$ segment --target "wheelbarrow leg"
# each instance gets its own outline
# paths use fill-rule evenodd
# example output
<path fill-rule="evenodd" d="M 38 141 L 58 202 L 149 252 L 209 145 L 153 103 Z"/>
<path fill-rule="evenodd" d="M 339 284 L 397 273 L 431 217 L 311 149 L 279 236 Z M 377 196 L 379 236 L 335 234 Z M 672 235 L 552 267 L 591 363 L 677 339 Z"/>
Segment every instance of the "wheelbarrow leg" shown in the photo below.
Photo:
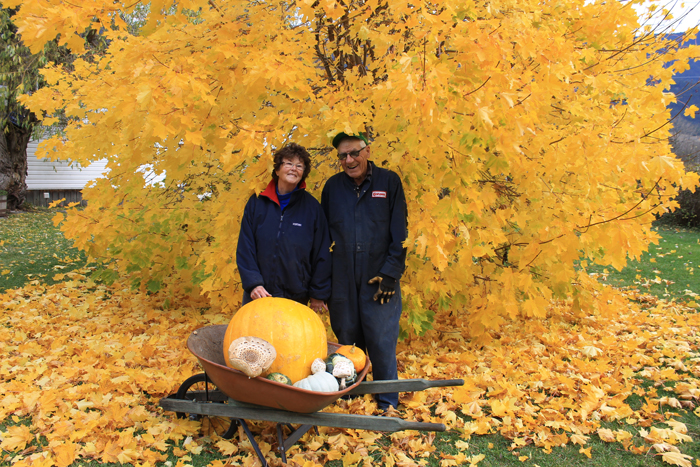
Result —
<path fill-rule="evenodd" d="M 283 463 L 287 464 L 286 451 L 288 450 L 302 437 L 313 427 L 318 435 L 318 429 L 313 425 L 307 424 L 299 426 L 295 431 L 290 423 L 277 423 L 278 449 L 282 458 Z M 283 426 L 289 427 L 292 432 L 289 437 L 285 438 L 283 432 Z"/>
<path fill-rule="evenodd" d="M 262 463 L 262 467 L 268 467 L 268 465 L 263 454 L 262 453 L 252 433 L 249 429 L 244 419 L 231 419 L 233 420 L 242 427 L 246 434 L 254 450 Z"/>

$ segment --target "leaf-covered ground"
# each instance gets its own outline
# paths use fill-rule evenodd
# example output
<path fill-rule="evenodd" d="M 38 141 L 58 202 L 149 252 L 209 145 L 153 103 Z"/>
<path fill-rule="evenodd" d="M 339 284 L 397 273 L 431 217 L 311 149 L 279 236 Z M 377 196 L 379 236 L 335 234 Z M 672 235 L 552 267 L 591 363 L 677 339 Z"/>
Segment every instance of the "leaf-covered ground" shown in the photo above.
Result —
<path fill-rule="evenodd" d="M 498 432 L 511 441 L 509 449 L 524 462 L 529 458 L 519 451 L 534 446 L 546 453 L 562 445 L 576 445 L 581 457 L 594 456 L 589 443 L 600 440 L 644 457 L 659 456 L 671 464 L 689 465 L 695 455 L 683 454 L 695 443 L 699 428 L 676 421 L 679 412 L 700 414 L 696 405 L 700 397 L 699 310 L 642 296 L 643 305 L 630 305 L 621 294 L 611 291 L 603 299 L 609 303 L 604 316 L 521 321 L 503 328 L 491 347 L 475 348 L 460 337 L 458 316 L 442 316 L 438 330 L 399 344 L 401 378 L 465 378 L 465 387 L 437 389 L 402 395 L 400 411 L 405 419 L 446 423 L 459 437 L 451 454 L 436 449 L 434 433 L 401 432 L 385 437 L 373 432 L 319 428 L 319 434 L 308 436 L 289 453 L 291 465 L 323 465 L 334 460 L 345 465 L 487 465 L 489 452 L 477 452 L 469 447 L 473 436 Z M 248 443 L 231 442 L 202 434 L 200 422 L 177 419 L 157 406 L 159 399 L 174 392 L 182 381 L 201 370 L 184 343 L 190 332 L 204 325 L 226 323 L 229 317 L 205 307 L 197 298 L 137 294 L 120 283 L 107 288 L 73 272 L 64 283 L 47 286 L 32 284 L 0 294 L 4 311 L 0 331 L 3 358 L 0 364 L 0 405 L 2 464 L 67 467 L 77 460 L 152 465 L 166 461 L 174 453 L 178 465 L 200 465 L 203 451 L 221 455 L 210 464 L 254 465 L 257 461 Z M 278 464 L 273 424 L 255 423 L 253 427 L 270 462 Z M 367 397 L 349 402 L 341 401 L 327 408 L 330 412 L 373 413 L 374 404 Z M 618 422 L 616 429 L 607 428 L 607 422 Z"/>

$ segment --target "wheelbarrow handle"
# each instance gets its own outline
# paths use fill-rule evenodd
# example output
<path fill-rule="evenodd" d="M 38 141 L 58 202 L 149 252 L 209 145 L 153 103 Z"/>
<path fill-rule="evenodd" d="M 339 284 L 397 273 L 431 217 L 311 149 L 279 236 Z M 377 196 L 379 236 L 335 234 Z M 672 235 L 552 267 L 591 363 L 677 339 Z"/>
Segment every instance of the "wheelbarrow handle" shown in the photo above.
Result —
<path fill-rule="evenodd" d="M 405 379 L 403 380 L 364 381 L 347 393 L 352 395 L 390 393 L 397 392 L 412 392 L 421 391 L 430 388 L 460 386 L 464 385 L 464 379 L 437 380 L 415 379 Z"/>
<path fill-rule="evenodd" d="M 402 420 L 398 418 L 377 416 L 318 412 L 310 414 L 297 413 L 246 404 L 240 404 L 235 402 L 226 404 L 220 403 L 212 403 L 194 402 L 183 400 L 163 398 L 159 403 L 162 408 L 168 411 L 203 414 L 210 416 L 221 416 L 247 420 L 256 420 L 295 424 L 358 429 L 388 432 L 393 432 L 405 430 L 413 430 L 443 432 L 446 428 L 445 424 Z"/>

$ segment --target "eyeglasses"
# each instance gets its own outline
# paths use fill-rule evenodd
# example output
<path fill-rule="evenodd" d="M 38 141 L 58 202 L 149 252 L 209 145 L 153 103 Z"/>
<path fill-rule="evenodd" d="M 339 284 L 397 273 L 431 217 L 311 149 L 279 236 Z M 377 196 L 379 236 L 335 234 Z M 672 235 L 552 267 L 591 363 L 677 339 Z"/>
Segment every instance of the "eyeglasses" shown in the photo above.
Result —
<path fill-rule="evenodd" d="M 366 146 L 360 149 L 351 151 L 344 153 L 338 153 L 337 156 L 339 160 L 344 160 L 349 156 L 354 159 L 356 159 L 365 148 L 366 150 Z"/>
<path fill-rule="evenodd" d="M 286 161 L 284 161 L 281 165 L 286 169 L 290 169 L 294 168 L 299 171 L 304 171 L 305 167 L 303 164 L 294 164 L 290 162 Z"/>

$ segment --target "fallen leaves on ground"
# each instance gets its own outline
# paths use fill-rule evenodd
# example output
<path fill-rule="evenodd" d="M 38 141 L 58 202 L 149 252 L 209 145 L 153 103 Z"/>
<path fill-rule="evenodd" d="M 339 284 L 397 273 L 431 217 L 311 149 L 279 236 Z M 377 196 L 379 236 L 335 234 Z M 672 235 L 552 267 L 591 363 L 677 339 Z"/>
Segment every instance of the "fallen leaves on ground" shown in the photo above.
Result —
<path fill-rule="evenodd" d="M 514 455 L 524 446 L 536 446 L 547 452 L 563 444 L 577 445 L 582 456 L 595 456 L 588 444 L 591 438 L 618 444 L 628 451 L 643 454 L 653 453 L 669 464 L 688 465 L 693 460 L 675 447 L 693 441 L 685 425 L 671 418 L 668 406 L 696 412 L 700 395 L 698 342 L 700 319 L 697 309 L 671 302 L 646 300 L 639 306 L 619 292 L 609 292 L 604 314 L 575 319 L 565 312 L 544 320 L 522 320 L 499 329 L 490 346 L 477 348 L 462 337 L 460 316 L 438 315 L 439 328 L 399 343 L 400 378 L 464 379 L 465 385 L 402 394 L 399 411 L 404 419 L 440 423 L 461 434 L 454 454 L 436 452 L 433 433 L 406 431 L 383 437 L 375 432 L 321 427 L 288 452 L 289 465 L 323 465 L 331 460 L 341 460 L 345 466 L 371 462 L 399 466 L 421 465 L 432 455 L 441 466 L 478 464 L 489 454 L 470 452 L 468 440 L 478 434 L 499 433 L 510 440 Z M 158 407 L 159 399 L 175 392 L 184 379 L 202 371 L 185 345 L 190 332 L 202 326 L 227 323 L 230 317 L 208 307 L 202 298 L 135 293 L 125 284 L 99 285 L 72 271 L 68 282 L 49 286 L 33 284 L 0 295 L 4 311 L 0 335 L 3 358 L 0 362 L 0 406 L 2 461 L 17 466 L 66 467 L 78 459 L 149 465 L 165 460 L 169 449 L 182 460 L 200 454 L 204 448 L 228 457 L 227 464 L 253 465 L 256 457 L 244 435 L 230 442 L 202 432 L 202 422 L 176 418 Z M 275 424 L 253 421 L 249 424 L 271 464 L 279 465 Z M 370 396 L 347 401 L 341 399 L 324 410 L 329 412 L 376 414 L 376 407 Z M 602 425 L 608 421 L 623 421 L 625 429 L 612 430 Z M 212 467 L 223 465 L 222 461 L 212 461 Z"/>

